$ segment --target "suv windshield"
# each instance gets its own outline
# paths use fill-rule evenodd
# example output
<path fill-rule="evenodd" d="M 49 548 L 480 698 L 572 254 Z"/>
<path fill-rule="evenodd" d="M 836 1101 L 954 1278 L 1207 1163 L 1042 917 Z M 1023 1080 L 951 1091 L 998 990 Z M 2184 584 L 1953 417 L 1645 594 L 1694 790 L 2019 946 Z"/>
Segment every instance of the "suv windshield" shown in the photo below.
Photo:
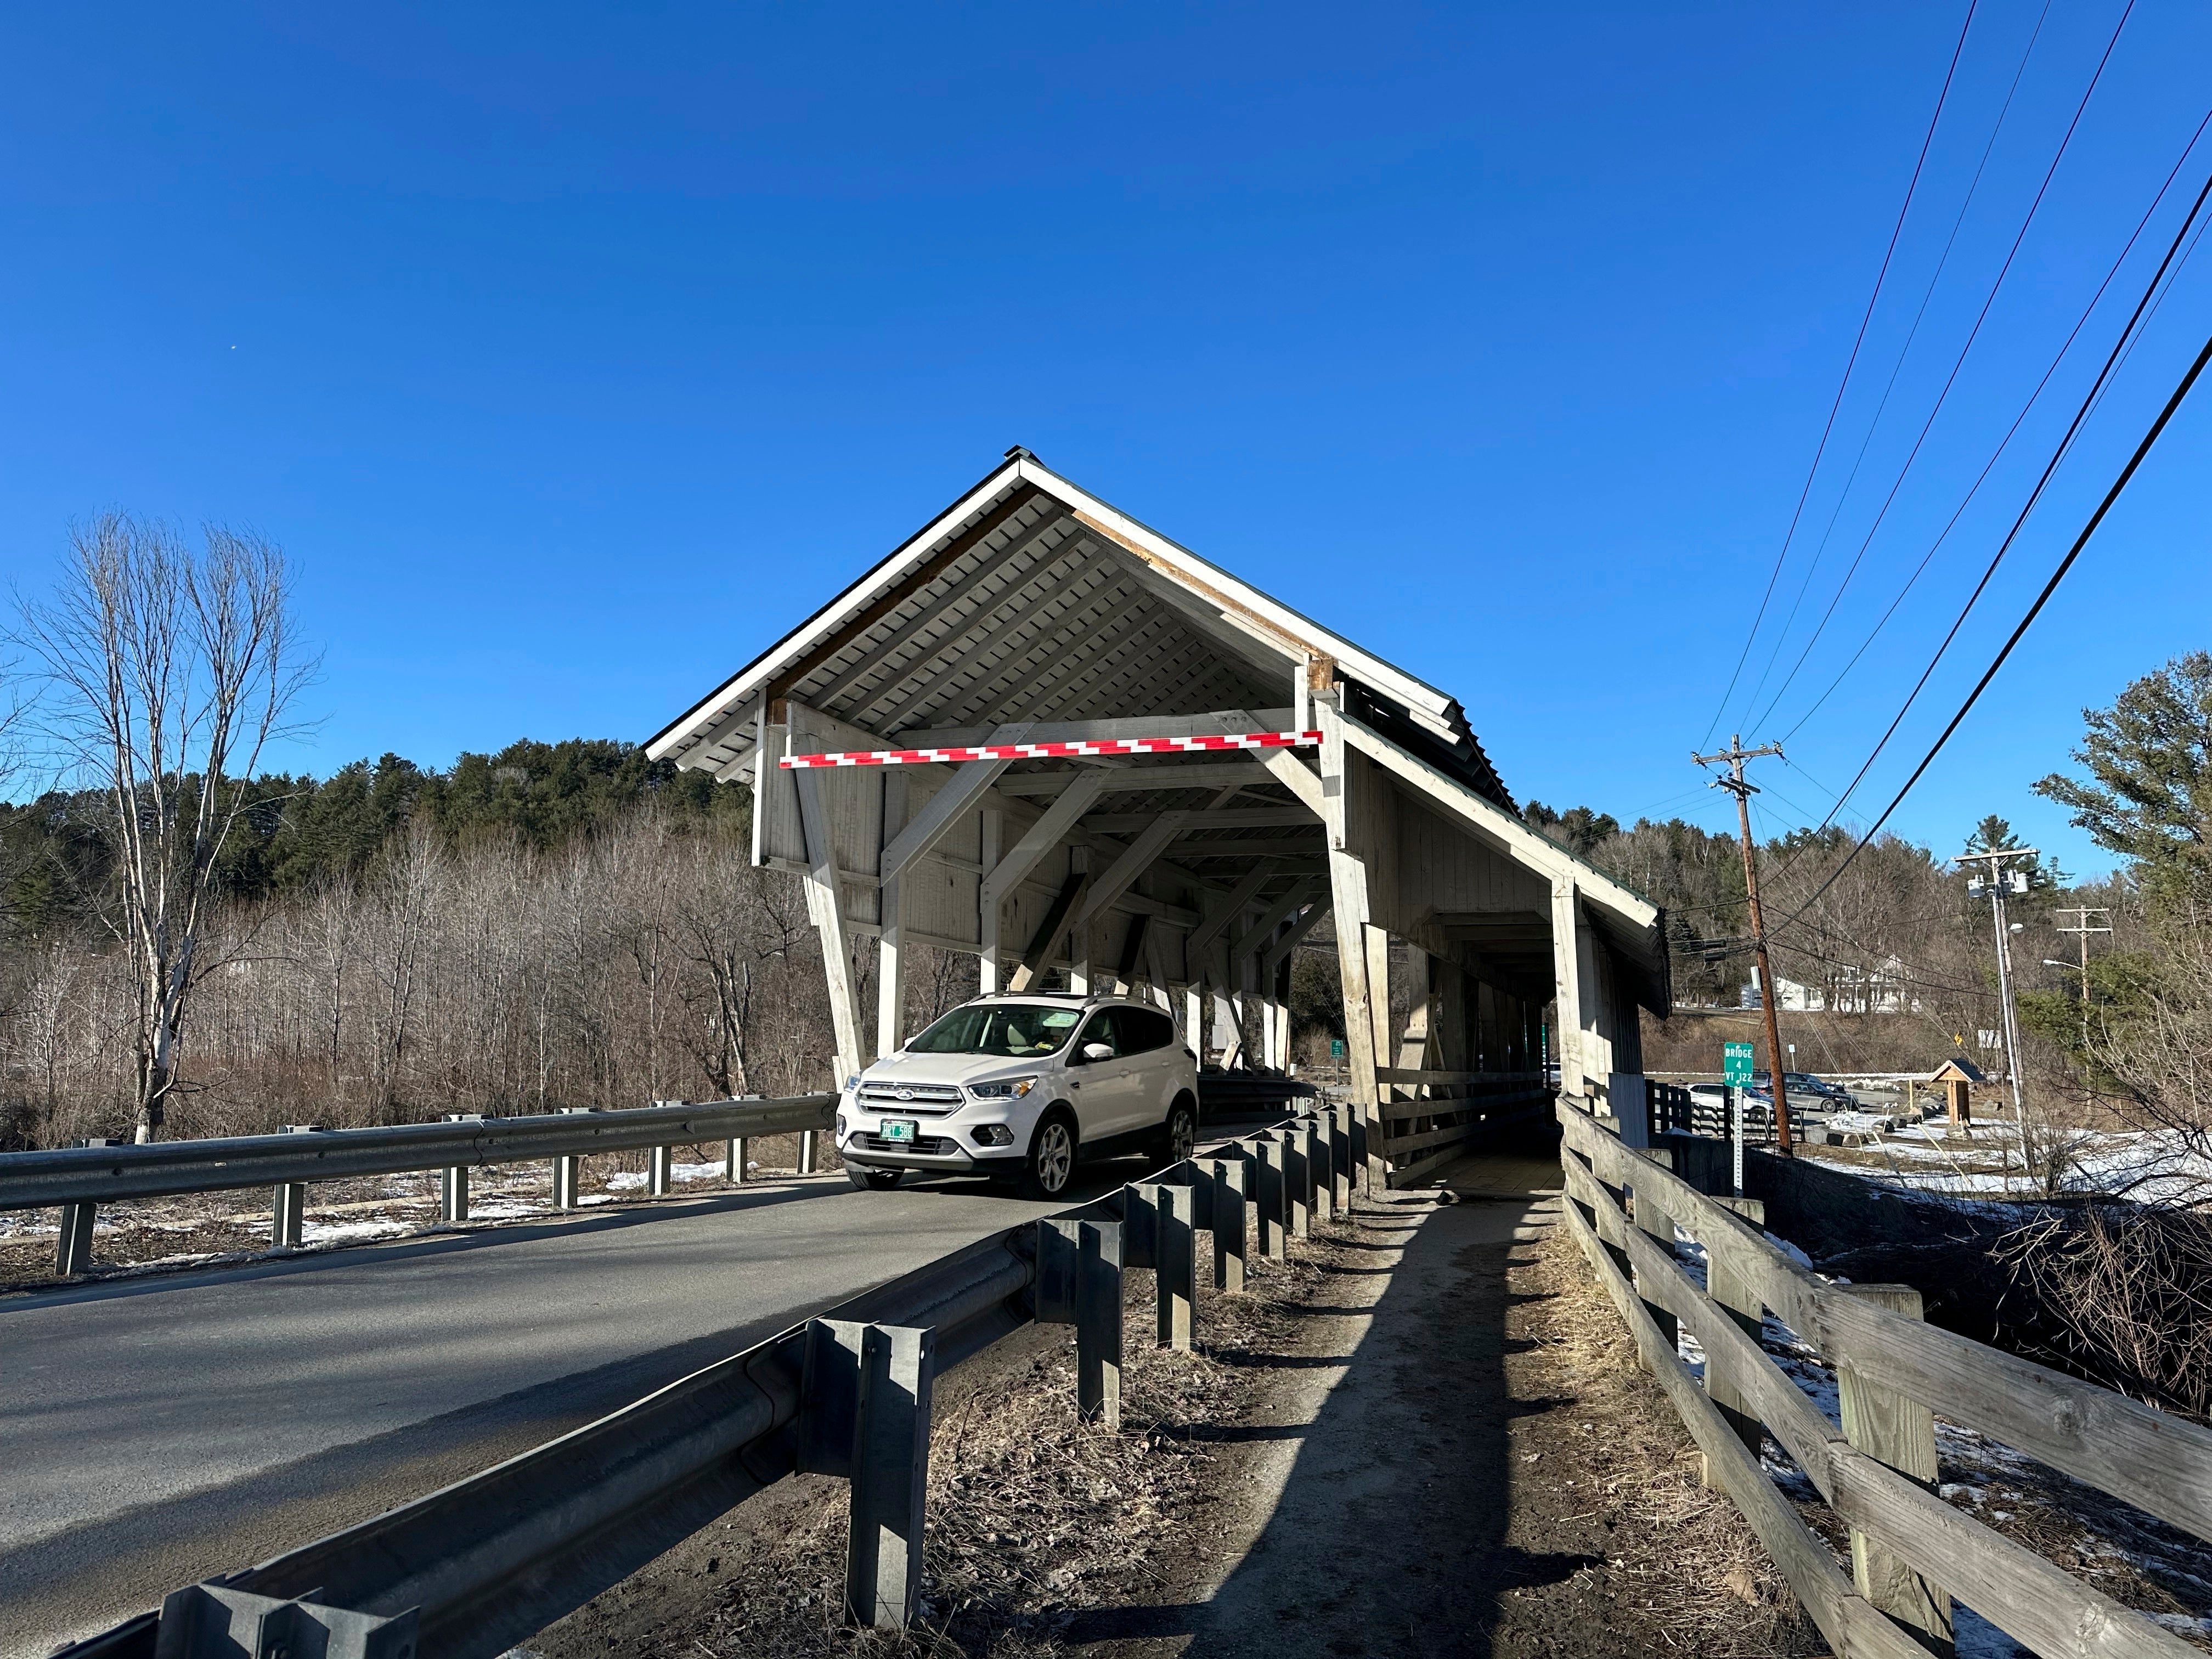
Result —
<path fill-rule="evenodd" d="M 1017 1058 L 1050 1055 L 1065 1046 L 1081 1017 L 1078 1009 L 1042 1005 L 998 1004 L 963 1006 L 941 1018 L 906 1045 L 909 1053 L 967 1054 Z"/>

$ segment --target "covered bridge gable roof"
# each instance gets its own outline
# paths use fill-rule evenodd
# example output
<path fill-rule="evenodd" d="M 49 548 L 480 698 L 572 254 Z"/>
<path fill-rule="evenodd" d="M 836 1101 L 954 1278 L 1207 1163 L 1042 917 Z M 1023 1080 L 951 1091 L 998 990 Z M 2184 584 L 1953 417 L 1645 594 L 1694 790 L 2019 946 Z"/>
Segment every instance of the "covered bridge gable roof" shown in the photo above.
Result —
<path fill-rule="evenodd" d="M 1297 671 L 1320 666 L 1345 685 L 1359 715 L 1489 800 L 1516 810 L 1455 700 L 1097 499 L 1016 447 L 1001 465 L 888 557 L 648 742 L 650 755 L 730 776 L 750 772 L 757 719 L 764 707 L 794 699 L 885 739 L 921 731 L 1074 718 L 1097 720 L 1282 707 Z"/>

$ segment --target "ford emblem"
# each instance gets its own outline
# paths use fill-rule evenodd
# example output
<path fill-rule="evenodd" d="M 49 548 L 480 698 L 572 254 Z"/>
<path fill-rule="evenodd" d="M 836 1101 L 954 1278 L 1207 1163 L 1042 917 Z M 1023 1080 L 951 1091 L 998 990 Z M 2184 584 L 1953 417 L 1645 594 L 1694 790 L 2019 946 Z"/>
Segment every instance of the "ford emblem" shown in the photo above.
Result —
<path fill-rule="evenodd" d="M 915 1097 L 912 1090 L 908 1088 L 901 1088 L 896 1092 L 896 1098 L 902 1102 L 910 1102 Z"/>

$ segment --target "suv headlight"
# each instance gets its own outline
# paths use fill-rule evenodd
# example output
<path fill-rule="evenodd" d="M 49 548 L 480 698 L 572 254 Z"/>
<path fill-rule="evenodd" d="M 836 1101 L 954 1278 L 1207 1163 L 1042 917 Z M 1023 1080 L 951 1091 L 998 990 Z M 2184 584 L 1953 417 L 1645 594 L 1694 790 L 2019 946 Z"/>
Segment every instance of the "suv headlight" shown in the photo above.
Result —
<path fill-rule="evenodd" d="M 1024 1097 L 1033 1090 L 1039 1079 L 1035 1076 L 1027 1076 L 968 1085 L 967 1091 L 972 1097 L 983 1100 L 1018 1099 Z"/>

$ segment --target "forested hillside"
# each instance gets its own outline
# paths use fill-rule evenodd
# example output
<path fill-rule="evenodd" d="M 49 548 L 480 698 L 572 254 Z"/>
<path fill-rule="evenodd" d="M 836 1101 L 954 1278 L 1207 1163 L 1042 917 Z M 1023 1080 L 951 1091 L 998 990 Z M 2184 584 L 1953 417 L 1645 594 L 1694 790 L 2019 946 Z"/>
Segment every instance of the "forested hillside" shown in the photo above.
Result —
<path fill-rule="evenodd" d="M 793 883 L 747 866 L 748 789 L 650 762 L 631 744 L 520 742 L 440 771 L 390 755 L 327 777 L 263 776 L 223 859 L 217 920 L 200 962 L 172 1133 L 195 1135 L 266 1129 L 284 1121 L 359 1122 L 464 1110 L 513 1110 L 821 1088 L 832 1071 L 815 939 Z M 0 816 L 9 949 L 0 971 L 0 1053 L 5 1055 L 5 1144 L 53 1144 L 80 1134 L 128 1135 L 134 1103 L 134 988 L 113 937 L 107 803 L 97 794 L 50 794 Z M 915 994 L 939 994 L 925 971 Z"/>

